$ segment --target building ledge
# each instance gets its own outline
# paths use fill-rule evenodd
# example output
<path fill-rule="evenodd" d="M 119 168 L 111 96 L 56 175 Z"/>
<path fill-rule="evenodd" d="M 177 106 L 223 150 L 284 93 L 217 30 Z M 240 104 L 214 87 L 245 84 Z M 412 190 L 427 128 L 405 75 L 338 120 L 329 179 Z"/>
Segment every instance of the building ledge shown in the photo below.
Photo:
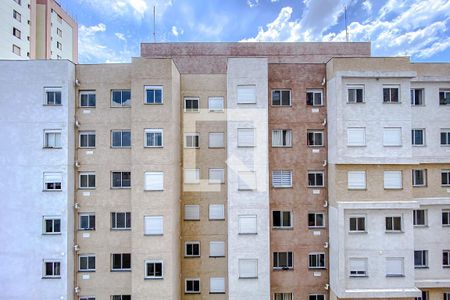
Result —
<path fill-rule="evenodd" d="M 419 288 L 450 288 L 450 279 L 426 279 L 422 280 L 415 280 L 416 286 Z"/>
<path fill-rule="evenodd" d="M 368 201 L 360 202 L 353 201 L 349 202 L 341 201 L 337 202 L 339 208 L 344 209 L 420 209 L 419 202 L 415 201 Z"/>
<path fill-rule="evenodd" d="M 404 298 L 421 297 L 421 291 L 417 288 L 413 287 L 412 288 L 384 289 L 347 289 L 336 293 L 337 298 L 350 298 L 354 299 L 371 298 Z"/>

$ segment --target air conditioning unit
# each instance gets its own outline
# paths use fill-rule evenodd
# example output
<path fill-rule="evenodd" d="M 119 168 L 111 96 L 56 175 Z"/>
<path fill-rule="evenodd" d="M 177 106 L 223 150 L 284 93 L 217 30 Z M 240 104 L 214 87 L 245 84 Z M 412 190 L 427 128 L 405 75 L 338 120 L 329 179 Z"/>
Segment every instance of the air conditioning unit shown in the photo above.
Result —
<path fill-rule="evenodd" d="M 74 247 L 74 251 L 77 252 L 81 249 L 80 248 L 78 244 L 75 244 Z"/>
<path fill-rule="evenodd" d="M 329 246 L 329 243 L 327 242 L 324 243 L 324 247 L 326 250 Z"/>
<path fill-rule="evenodd" d="M 79 209 L 80 207 L 81 206 L 77 203 L 75 203 L 74 206 L 75 209 Z"/>
<path fill-rule="evenodd" d="M 326 83 L 326 79 L 324 76 L 321 84 L 323 87 Z"/>
<path fill-rule="evenodd" d="M 325 166 L 327 165 L 327 160 L 324 160 L 322 165 Z"/>
<path fill-rule="evenodd" d="M 75 161 L 75 167 L 78 168 L 80 167 L 80 165 L 79 161 Z"/>
<path fill-rule="evenodd" d="M 74 289 L 75 293 L 78 294 L 79 294 L 80 290 L 80 287 L 78 286 L 77 285 Z"/>
<path fill-rule="evenodd" d="M 75 125 L 77 128 L 80 127 L 80 122 L 77 120 L 75 120 Z"/>
<path fill-rule="evenodd" d="M 324 288 L 325 290 L 329 290 L 329 284 L 327 284 L 329 283 L 325 284 Z"/>
<path fill-rule="evenodd" d="M 328 202 L 329 201 L 325 200 L 323 207 L 328 207 Z"/>
<path fill-rule="evenodd" d="M 81 84 L 79 80 L 77 78 L 75 81 L 75 85 L 78 86 L 82 85 Z"/>
<path fill-rule="evenodd" d="M 324 118 L 323 122 L 322 123 L 323 127 L 324 126 L 327 124 L 327 118 Z"/>

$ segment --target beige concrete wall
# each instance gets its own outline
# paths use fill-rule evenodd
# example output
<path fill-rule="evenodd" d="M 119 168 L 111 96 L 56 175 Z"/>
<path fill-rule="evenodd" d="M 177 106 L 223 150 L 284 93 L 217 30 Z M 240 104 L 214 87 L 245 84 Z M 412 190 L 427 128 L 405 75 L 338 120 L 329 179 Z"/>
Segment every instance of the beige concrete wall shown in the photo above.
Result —
<path fill-rule="evenodd" d="M 226 177 L 226 112 L 208 112 L 208 96 L 223 96 L 226 107 L 226 76 L 217 74 L 201 74 L 197 75 L 189 74 L 181 75 L 181 107 L 183 124 L 180 145 L 184 145 L 184 133 L 200 133 L 200 149 L 183 149 L 183 159 L 182 168 L 200 168 L 200 184 L 185 185 L 183 190 L 181 206 L 182 211 L 180 220 L 181 230 L 180 258 L 182 266 L 180 289 L 181 299 L 227 299 L 227 292 L 223 294 L 209 294 L 209 277 L 224 277 L 227 283 L 227 252 L 224 257 L 216 258 L 209 258 L 209 241 L 225 241 L 225 250 L 227 243 L 227 183 L 221 184 L 208 184 L 208 168 L 224 168 Z M 185 221 L 183 210 L 185 204 L 200 204 L 200 221 Z M 185 241 L 200 241 L 200 258 L 184 258 Z M 208 136 L 209 132 L 224 132 L 224 148 L 208 148 Z M 200 278 L 201 294 L 191 295 L 185 293 L 185 278 Z M 209 204 L 224 204 L 225 214 L 225 220 L 209 220 Z M 184 97 L 198 97 L 200 101 L 200 112 L 184 112 Z"/>

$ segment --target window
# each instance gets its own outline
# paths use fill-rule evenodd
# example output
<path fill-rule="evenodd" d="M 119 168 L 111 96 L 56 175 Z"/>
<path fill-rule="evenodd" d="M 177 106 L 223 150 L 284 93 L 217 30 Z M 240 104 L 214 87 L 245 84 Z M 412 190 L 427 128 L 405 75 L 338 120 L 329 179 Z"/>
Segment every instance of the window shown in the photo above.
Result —
<path fill-rule="evenodd" d="M 144 235 L 163 235 L 163 216 L 144 216 Z"/>
<path fill-rule="evenodd" d="M 307 133 L 307 142 L 308 146 L 323 146 L 324 144 L 323 135 L 323 131 L 319 130 L 308 130 Z"/>
<path fill-rule="evenodd" d="M 224 133 L 222 132 L 210 132 L 209 135 L 209 140 L 208 144 L 209 148 L 223 148 L 224 146 Z"/>
<path fill-rule="evenodd" d="M 444 186 L 449 186 L 450 184 L 450 170 L 442 170 L 441 173 L 441 185 Z"/>
<path fill-rule="evenodd" d="M 189 241 L 185 242 L 185 257 L 200 257 L 200 242 L 196 241 Z"/>
<path fill-rule="evenodd" d="M 62 44 L 59 42 L 57 42 L 57 48 L 60 50 L 62 50 Z"/>
<path fill-rule="evenodd" d="M 274 211 L 273 210 L 272 215 L 273 228 L 292 228 L 292 224 L 291 213 L 290 211 Z"/>
<path fill-rule="evenodd" d="M 443 267 L 446 268 L 450 267 L 450 250 L 443 250 Z"/>
<path fill-rule="evenodd" d="M 164 189 L 164 172 L 146 172 L 144 173 L 145 179 L 144 186 L 144 190 L 149 191 L 163 191 Z"/>
<path fill-rule="evenodd" d="M 44 148 L 61 148 L 61 130 L 44 130 Z"/>
<path fill-rule="evenodd" d="M 243 191 L 256 190 L 256 173 L 253 171 L 241 171 L 239 172 L 238 173 L 238 190 Z"/>
<path fill-rule="evenodd" d="M 210 280 L 210 294 L 224 294 L 225 292 L 225 278 L 221 277 L 211 277 Z"/>
<path fill-rule="evenodd" d="M 131 295 L 113 295 L 112 297 L 111 295 L 111 300 L 131 300 Z"/>
<path fill-rule="evenodd" d="M 82 148 L 95 148 L 96 144 L 96 135 L 95 131 L 81 131 L 79 134 L 79 147 Z"/>
<path fill-rule="evenodd" d="M 422 187 L 427 185 L 427 170 L 425 169 L 422 169 L 418 170 L 412 170 L 412 183 L 414 187 Z"/>
<path fill-rule="evenodd" d="M 83 296 L 78 299 L 80 300 L 96 300 L 96 298 L 95 297 L 87 296 Z M 115 300 L 114 298 L 113 300 Z"/>
<path fill-rule="evenodd" d="M 321 90 L 308 90 L 306 91 L 307 101 L 306 105 L 318 106 L 322 106 L 323 104 L 323 91 Z"/>
<path fill-rule="evenodd" d="M 111 101 L 111 106 L 114 107 L 127 107 L 131 106 L 131 90 L 125 89 L 123 90 L 112 90 L 111 92 L 112 96 Z"/>
<path fill-rule="evenodd" d="M 308 171 L 308 187 L 324 187 L 324 172 L 320 171 Z"/>
<path fill-rule="evenodd" d="M 383 102 L 386 103 L 400 103 L 399 98 L 399 86 L 384 86 L 383 89 Z"/>
<path fill-rule="evenodd" d="M 400 216 L 390 216 L 385 218 L 386 231 L 389 232 L 401 232 L 402 230 L 402 217 Z"/>
<path fill-rule="evenodd" d="M 364 86 L 362 85 L 357 85 L 353 86 L 347 86 L 347 96 L 348 94 L 347 102 L 350 103 L 363 103 L 364 101 Z"/>
<path fill-rule="evenodd" d="M 224 98 L 222 97 L 209 97 L 208 100 L 208 107 L 210 112 L 223 112 L 224 110 Z"/>
<path fill-rule="evenodd" d="M 224 220 L 225 218 L 224 205 L 222 204 L 210 204 L 209 207 L 209 219 L 212 220 Z"/>
<path fill-rule="evenodd" d="M 323 253 L 312 253 L 310 254 L 309 255 L 309 265 L 308 267 L 312 269 L 316 269 L 325 268 L 325 254 Z"/>
<path fill-rule="evenodd" d="M 442 225 L 445 226 L 450 226 L 450 210 L 442 210 Z"/>
<path fill-rule="evenodd" d="M 365 232 L 366 230 L 366 217 L 364 216 L 355 216 L 349 218 L 349 231 L 352 232 Z"/>
<path fill-rule="evenodd" d="M 62 104 L 61 100 L 62 96 L 62 92 L 60 88 L 45 88 L 45 105 L 53 106 L 54 105 L 60 105 Z"/>
<path fill-rule="evenodd" d="M 384 171 L 384 189 L 402 189 L 402 171 Z"/>
<path fill-rule="evenodd" d="M 311 228 L 321 228 L 325 227 L 324 213 L 308 213 L 308 227 Z"/>
<path fill-rule="evenodd" d="M 163 262 L 159 261 L 145 261 L 145 278 L 150 279 L 158 279 L 163 278 Z"/>
<path fill-rule="evenodd" d="M 199 294 L 200 292 L 200 279 L 185 279 L 185 293 L 192 294 Z"/>
<path fill-rule="evenodd" d="M 402 139 L 401 128 L 399 127 L 385 127 L 383 131 L 383 145 L 386 146 L 401 146 L 402 144 Z"/>
<path fill-rule="evenodd" d="M 428 267 L 428 251 L 426 250 L 415 250 L 414 253 L 414 264 L 415 268 L 424 268 Z"/>
<path fill-rule="evenodd" d="M 440 105 L 450 105 L 450 90 L 440 90 L 439 93 Z"/>
<path fill-rule="evenodd" d="M 43 274 L 43 278 L 60 278 L 61 276 L 61 265 L 60 261 L 46 260 L 44 260 L 44 267 Z"/>
<path fill-rule="evenodd" d="M 412 132 L 412 145 L 417 146 L 424 146 L 425 144 L 425 129 L 413 129 Z"/>
<path fill-rule="evenodd" d="M 17 20 L 19 22 L 21 22 L 21 14 L 15 10 L 13 10 L 13 18 Z"/>
<path fill-rule="evenodd" d="M 272 130 L 272 147 L 292 147 L 292 130 L 288 129 L 286 130 Z"/>
<path fill-rule="evenodd" d="M 256 259 L 239 259 L 238 266 L 239 274 L 239 278 L 242 279 L 254 279 L 258 278 L 258 260 Z"/>
<path fill-rule="evenodd" d="M 325 300 L 325 295 L 319 294 L 313 294 L 309 295 L 309 300 Z"/>
<path fill-rule="evenodd" d="M 366 172 L 364 171 L 348 171 L 347 173 L 348 185 L 348 189 L 351 190 L 362 190 L 366 189 Z"/>
<path fill-rule="evenodd" d="M 95 230 L 95 214 L 91 213 L 81 213 L 79 216 L 79 230 Z"/>
<path fill-rule="evenodd" d="M 446 292 L 442 295 L 444 295 L 444 300 L 450 300 L 450 292 Z"/>
<path fill-rule="evenodd" d="M 114 271 L 126 271 L 131 270 L 131 254 L 127 253 L 119 253 L 117 254 L 111 254 L 112 265 L 111 270 Z"/>
<path fill-rule="evenodd" d="M 442 129 L 440 133 L 440 144 L 446 146 L 450 145 L 450 129 Z"/>
<path fill-rule="evenodd" d="M 13 35 L 17 38 L 21 39 L 21 31 L 18 29 L 14 27 L 13 28 Z"/>
<path fill-rule="evenodd" d="M 256 86 L 254 85 L 242 85 L 237 87 L 237 103 L 240 104 L 255 104 L 256 102 Z"/>
<path fill-rule="evenodd" d="M 131 131 L 129 130 L 112 130 L 111 133 L 111 137 L 112 145 L 110 145 L 114 148 L 122 148 L 131 147 Z"/>
<path fill-rule="evenodd" d="M 289 90 L 272 90 L 272 105 L 275 106 L 290 106 L 291 104 L 291 91 Z"/>
<path fill-rule="evenodd" d="M 427 300 L 429 299 L 428 295 L 428 291 L 422 291 L 422 293 L 421 297 L 415 297 L 415 300 Z M 443 299 L 446 300 L 448 299 Z"/>
<path fill-rule="evenodd" d="M 112 212 L 111 215 L 111 228 L 114 230 L 118 230 L 131 229 L 131 212 Z"/>
<path fill-rule="evenodd" d="M 145 138 L 145 143 L 144 147 L 163 147 L 163 129 L 146 129 L 144 130 Z"/>
<path fill-rule="evenodd" d="M 280 269 L 285 270 L 289 269 L 293 269 L 293 253 L 291 252 L 274 252 L 273 255 L 273 269 L 277 270 Z"/>
<path fill-rule="evenodd" d="M 91 272 L 95 271 L 96 267 L 95 265 L 96 263 L 96 259 L 95 255 L 91 254 L 85 254 L 79 256 L 79 271 L 82 272 Z"/>
<path fill-rule="evenodd" d="M 200 206 L 198 205 L 185 205 L 184 210 L 184 220 L 200 220 Z"/>
<path fill-rule="evenodd" d="M 184 106 L 185 112 L 199 112 L 199 98 L 184 98 L 185 108 Z"/>
<path fill-rule="evenodd" d="M 275 170 L 277 171 L 272 171 L 272 187 L 275 188 L 287 188 L 292 187 L 292 171 L 290 170 Z"/>
<path fill-rule="evenodd" d="M 130 188 L 131 186 L 131 172 L 112 172 L 112 188 Z"/>
<path fill-rule="evenodd" d="M 413 213 L 413 225 L 416 226 L 426 226 L 427 224 L 427 210 L 421 209 L 417 210 L 414 210 Z"/>
<path fill-rule="evenodd" d="M 209 183 L 223 183 L 225 182 L 224 173 L 224 169 L 219 169 L 213 168 L 215 169 L 209 169 Z"/>
<path fill-rule="evenodd" d="M 56 217 L 44 216 L 43 219 L 43 234 L 50 234 L 48 235 L 55 234 L 60 234 L 61 232 L 61 221 L 60 217 Z"/>
<path fill-rule="evenodd" d="M 368 259 L 366 258 L 349 258 L 349 276 L 352 277 L 364 277 L 368 276 L 368 269 L 367 271 L 368 265 Z"/>
<path fill-rule="evenodd" d="M 199 148 L 199 133 L 185 133 L 185 148 Z"/>
<path fill-rule="evenodd" d="M 238 225 L 239 233 L 240 235 L 253 234 L 257 234 L 257 215 L 239 215 L 238 218 Z"/>
<path fill-rule="evenodd" d="M 293 297 L 293 293 L 274 293 L 274 300 L 291 300 L 295 299 Z"/>
<path fill-rule="evenodd" d="M 161 86 L 145 86 L 145 104 L 163 104 L 163 87 Z"/>
<path fill-rule="evenodd" d="M 61 191 L 62 189 L 62 175 L 61 173 L 53 172 L 44 172 L 43 176 L 44 178 L 44 191 Z"/>
<path fill-rule="evenodd" d="M 62 37 L 62 30 L 59 28 L 57 28 L 57 35 L 60 37 Z"/>
<path fill-rule="evenodd" d="M 96 177 L 94 172 L 80 172 L 79 177 L 79 188 L 82 189 L 94 189 L 96 186 Z"/>
<path fill-rule="evenodd" d="M 424 94 L 424 90 L 422 89 L 411 89 L 411 105 L 414 106 L 423 106 L 424 104 L 424 100 L 423 96 Z"/>
<path fill-rule="evenodd" d="M 404 276 L 404 258 L 402 257 L 389 257 L 387 258 L 386 259 L 386 277 L 400 277 Z"/>
<path fill-rule="evenodd" d="M 239 147 L 255 147 L 255 129 L 253 128 L 238 128 L 237 131 L 238 136 L 237 145 Z"/>
<path fill-rule="evenodd" d="M 80 107 L 95 107 L 96 105 L 96 92 L 94 91 L 80 91 Z"/>
<path fill-rule="evenodd" d="M 347 146 L 366 146 L 365 133 L 365 128 L 363 127 L 354 127 L 352 128 L 347 128 Z"/>
<path fill-rule="evenodd" d="M 187 184 L 198 184 L 200 181 L 200 169 L 184 169 L 184 183 Z"/>
<path fill-rule="evenodd" d="M 209 246 L 209 256 L 212 257 L 225 257 L 225 242 L 223 241 L 210 241 Z"/>
<path fill-rule="evenodd" d="M 15 54 L 19 56 L 21 55 L 21 51 L 20 47 L 17 47 L 19 46 L 13 44 L 12 47 L 12 52 Z"/>

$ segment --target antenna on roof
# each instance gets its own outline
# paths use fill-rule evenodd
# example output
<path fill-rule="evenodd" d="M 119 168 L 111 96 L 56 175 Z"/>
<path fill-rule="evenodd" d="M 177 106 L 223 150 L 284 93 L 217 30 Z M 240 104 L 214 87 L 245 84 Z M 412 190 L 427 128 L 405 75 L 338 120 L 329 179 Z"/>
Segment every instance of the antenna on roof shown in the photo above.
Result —
<path fill-rule="evenodd" d="M 347 5 L 344 5 L 344 14 L 345 24 L 346 38 L 346 42 L 349 42 L 348 30 L 347 19 Z"/>
<path fill-rule="evenodd" d="M 154 6 L 153 9 L 153 42 L 156 43 L 156 6 Z"/>

